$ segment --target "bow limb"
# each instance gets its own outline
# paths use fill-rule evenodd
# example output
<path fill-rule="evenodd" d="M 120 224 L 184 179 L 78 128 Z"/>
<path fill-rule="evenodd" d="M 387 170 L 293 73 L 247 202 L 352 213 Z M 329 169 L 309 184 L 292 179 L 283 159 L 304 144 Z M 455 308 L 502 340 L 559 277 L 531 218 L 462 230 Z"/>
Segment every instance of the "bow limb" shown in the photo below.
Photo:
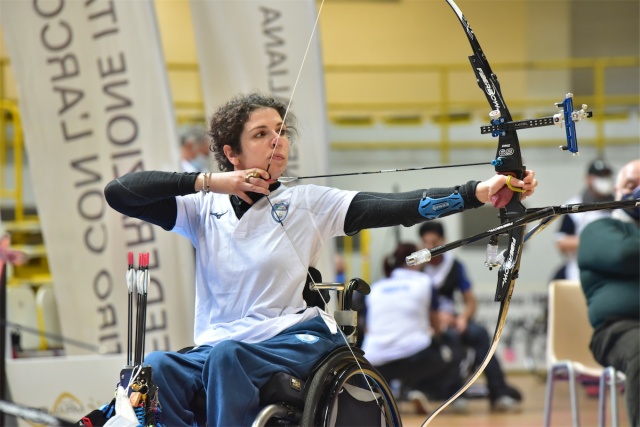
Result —
<path fill-rule="evenodd" d="M 474 383 L 483 372 L 493 356 L 496 350 L 502 334 L 506 320 L 511 298 L 514 288 L 517 274 L 506 275 L 511 278 L 505 290 L 505 295 L 501 302 L 498 318 L 496 326 L 490 347 L 481 364 L 460 389 L 444 402 L 430 414 L 422 425 L 423 427 L 428 425 L 440 412 L 461 395 Z M 515 265 L 516 273 L 519 266 L 521 253 L 518 249 L 517 261 Z M 520 227 L 516 230 L 524 230 L 524 227 Z"/>
<path fill-rule="evenodd" d="M 499 271 L 495 300 L 501 303 L 498 319 L 491 344 L 488 352 L 480 365 L 463 386 L 460 390 L 439 406 L 425 421 L 422 425 L 426 426 L 445 408 L 458 397 L 481 375 L 497 348 L 506 320 L 512 294 L 518 274 L 522 253 L 521 249 L 525 238 L 525 227 L 521 226 L 508 231 L 509 244 L 505 254 L 505 260 Z M 469 59 L 478 84 L 492 109 L 491 118 L 501 122 L 509 122 L 513 120 L 503 98 L 497 77 L 493 72 L 485 55 L 476 37 L 463 14 L 453 0 L 446 0 L 457 16 L 466 34 L 473 51 Z M 498 145 L 494 162 L 496 173 L 510 175 L 522 180 L 526 169 L 523 163 L 516 129 L 506 129 L 500 133 Z M 505 187 L 496 194 L 492 201 L 495 206 L 501 205 L 500 216 L 501 224 L 525 215 L 525 209 L 520 200 L 520 193 L 513 193 Z"/>
<path fill-rule="evenodd" d="M 477 369 L 466 382 L 457 392 L 444 402 L 429 415 L 422 425 L 423 427 L 428 425 L 440 412 L 461 395 L 473 384 L 482 373 L 494 354 L 501 336 L 506 320 L 508 310 L 515 281 L 515 279 L 509 287 L 508 296 L 501 303 L 497 324 L 489 350 L 479 367 Z"/>

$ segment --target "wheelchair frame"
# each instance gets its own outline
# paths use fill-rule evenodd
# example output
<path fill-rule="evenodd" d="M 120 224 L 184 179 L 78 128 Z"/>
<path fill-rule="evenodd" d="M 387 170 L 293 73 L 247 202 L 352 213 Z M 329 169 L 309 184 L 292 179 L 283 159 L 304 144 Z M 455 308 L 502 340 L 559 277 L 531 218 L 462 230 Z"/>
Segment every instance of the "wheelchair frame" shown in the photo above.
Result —
<path fill-rule="evenodd" d="M 367 295 L 370 291 L 370 286 L 363 280 L 355 277 L 348 284 L 336 283 L 307 283 L 310 291 L 335 291 L 338 309 L 334 311 L 333 316 L 349 344 L 337 349 L 320 362 L 306 382 L 303 389 L 304 401 L 303 409 L 288 402 L 273 403 L 264 407 L 253 422 L 252 427 L 265 427 L 274 418 L 278 420 L 276 425 L 325 426 L 334 425 L 336 414 L 334 408 L 346 384 L 355 385 L 371 392 L 382 417 L 387 427 L 402 426 L 400 415 L 390 387 L 382 376 L 366 359 L 362 350 L 354 346 L 357 340 L 357 312 L 352 309 L 352 297 L 354 290 Z"/>
<path fill-rule="evenodd" d="M 340 415 L 336 408 L 339 403 L 354 406 L 373 419 L 389 427 L 402 426 L 399 412 L 391 390 L 383 377 L 366 359 L 361 349 L 355 347 L 357 340 L 357 311 L 352 310 L 353 291 L 369 295 L 370 287 L 363 279 L 355 278 L 346 283 L 323 283 L 318 269 L 310 267 L 308 278 L 303 295 L 310 306 L 319 306 L 333 316 L 346 343 L 324 358 L 313 370 L 308 379 L 304 381 L 282 372 L 275 374 L 260 390 L 262 408 L 251 426 L 262 427 L 269 425 L 290 426 L 333 426 Z M 191 404 L 196 425 L 206 425 L 206 397 L 203 392 L 196 394 Z M 140 349 L 144 349 L 144 335 L 137 334 L 136 365 L 141 366 L 143 360 Z M 134 366 L 127 366 L 121 373 L 121 383 L 128 383 Z M 151 369 L 145 369 L 146 375 L 142 385 L 152 385 Z M 334 311 L 328 303 L 330 290 L 335 292 Z M 144 311 L 136 323 L 140 323 L 144 330 Z M 144 418 L 154 419 L 156 412 L 150 411 Z M 126 355 L 131 360 L 131 344 Z M 358 421 L 350 421 L 349 426 L 357 425 Z M 129 266 L 132 270 L 132 254 Z M 128 282 L 134 276 L 129 274 Z M 355 398 L 352 393 L 360 395 Z M 340 396 L 346 388 L 347 392 Z"/>

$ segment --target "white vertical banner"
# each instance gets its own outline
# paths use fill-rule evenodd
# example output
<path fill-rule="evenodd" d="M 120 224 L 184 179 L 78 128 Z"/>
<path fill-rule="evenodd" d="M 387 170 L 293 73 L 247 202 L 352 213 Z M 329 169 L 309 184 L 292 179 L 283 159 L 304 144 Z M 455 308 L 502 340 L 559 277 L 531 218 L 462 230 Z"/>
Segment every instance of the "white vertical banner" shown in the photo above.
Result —
<path fill-rule="evenodd" d="M 185 239 L 144 222 L 122 216 L 107 206 L 102 189 L 111 180 L 130 172 L 145 170 L 175 170 L 179 169 L 177 131 L 152 0 L 122 1 L 92 0 L 88 1 L 34 0 L 30 1 L 3 1 L 0 21 L 19 89 L 19 102 L 34 189 L 64 336 L 100 347 L 110 353 L 125 352 L 127 344 L 127 290 L 125 280 L 128 252 L 150 252 L 150 281 L 148 295 L 146 350 L 174 350 L 193 343 L 193 294 L 192 249 Z M 87 351 L 66 344 L 67 354 L 79 354 Z"/>
<path fill-rule="evenodd" d="M 328 168 L 328 146 L 326 105 L 323 66 L 320 42 L 319 27 L 312 33 L 318 14 L 314 0 L 216 0 L 212 1 L 190 0 L 206 110 L 209 115 L 219 106 L 238 94 L 258 91 L 276 96 L 286 103 L 292 98 L 291 109 L 298 120 L 299 139 L 292 145 L 286 174 L 294 176 L 327 174 Z M 326 254 L 320 266 L 326 280 L 334 280 L 329 272 L 334 271 Z M 326 185 L 326 179 L 314 179 L 313 184 Z"/>

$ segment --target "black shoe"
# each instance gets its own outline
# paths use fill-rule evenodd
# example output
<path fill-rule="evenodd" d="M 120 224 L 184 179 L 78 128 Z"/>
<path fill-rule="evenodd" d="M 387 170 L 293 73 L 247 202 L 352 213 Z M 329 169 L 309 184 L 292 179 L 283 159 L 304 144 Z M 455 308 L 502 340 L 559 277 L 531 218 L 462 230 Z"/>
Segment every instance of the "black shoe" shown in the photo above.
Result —
<path fill-rule="evenodd" d="M 505 391 L 505 395 L 510 397 L 519 402 L 522 401 L 522 396 L 520 392 L 515 388 L 509 385 L 506 385 Z"/>
<path fill-rule="evenodd" d="M 414 405 L 415 413 L 419 415 L 427 415 L 430 413 L 429 408 L 429 402 L 425 394 L 417 390 L 413 390 L 409 392 L 407 396 L 409 401 Z"/>
<path fill-rule="evenodd" d="M 491 410 L 495 412 L 517 412 L 521 411 L 520 402 L 513 398 L 507 395 L 503 395 L 494 400 L 491 401 Z"/>
<path fill-rule="evenodd" d="M 520 403 L 523 399 L 521 393 L 515 388 L 509 385 L 505 385 L 505 387 L 501 390 L 500 394 L 490 396 L 490 403 L 492 411 L 501 412 L 516 412 L 520 410 Z"/>

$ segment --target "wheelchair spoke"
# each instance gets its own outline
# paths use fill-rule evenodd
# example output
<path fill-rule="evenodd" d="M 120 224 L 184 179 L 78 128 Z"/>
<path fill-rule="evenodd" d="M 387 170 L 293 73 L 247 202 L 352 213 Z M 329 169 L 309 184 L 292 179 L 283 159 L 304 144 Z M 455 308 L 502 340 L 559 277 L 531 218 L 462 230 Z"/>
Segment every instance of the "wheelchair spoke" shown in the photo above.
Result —
<path fill-rule="evenodd" d="M 365 415 L 379 420 L 389 427 L 401 426 L 401 422 L 398 410 L 389 386 L 384 379 L 369 363 L 362 355 L 355 355 L 359 363 L 354 362 L 353 356 L 346 350 L 331 357 L 316 373 L 308 386 L 306 403 L 301 421 L 301 425 L 327 426 L 333 424 L 340 425 L 340 421 L 353 425 L 366 419 Z M 342 414 L 357 413 L 357 420 L 345 421 L 340 412 L 341 404 L 352 410 L 345 409 Z M 367 397 L 370 390 L 374 395 Z M 352 393 L 359 396 L 355 398 Z"/>

